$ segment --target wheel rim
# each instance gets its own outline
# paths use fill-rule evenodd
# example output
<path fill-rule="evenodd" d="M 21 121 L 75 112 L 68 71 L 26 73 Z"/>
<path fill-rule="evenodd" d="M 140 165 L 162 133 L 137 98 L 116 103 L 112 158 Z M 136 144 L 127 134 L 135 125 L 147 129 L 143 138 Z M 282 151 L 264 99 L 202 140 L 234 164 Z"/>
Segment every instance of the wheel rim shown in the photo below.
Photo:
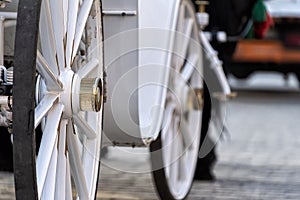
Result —
<path fill-rule="evenodd" d="M 94 199 L 97 185 L 102 124 L 102 78 L 103 74 L 101 14 L 99 1 L 88 0 L 82 1 L 51 1 L 43 0 L 41 8 L 38 49 L 37 56 L 37 67 L 38 75 L 36 89 L 35 128 L 40 126 L 42 131 L 42 137 L 36 160 L 36 171 L 38 194 L 41 199 L 72 199 L 75 193 L 81 199 Z"/>
<path fill-rule="evenodd" d="M 179 12 L 176 31 L 177 31 L 175 41 L 174 52 L 171 62 L 172 68 L 169 81 L 165 111 L 163 126 L 161 133 L 163 168 L 170 194 L 176 199 L 183 199 L 189 193 L 193 179 L 199 147 L 201 127 L 203 103 L 202 97 L 203 89 L 203 84 L 201 68 L 202 54 L 199 42 L 199 35 L 197 24 L 194 17 L 194 9 L 188 1 L 182 1 Z"/>

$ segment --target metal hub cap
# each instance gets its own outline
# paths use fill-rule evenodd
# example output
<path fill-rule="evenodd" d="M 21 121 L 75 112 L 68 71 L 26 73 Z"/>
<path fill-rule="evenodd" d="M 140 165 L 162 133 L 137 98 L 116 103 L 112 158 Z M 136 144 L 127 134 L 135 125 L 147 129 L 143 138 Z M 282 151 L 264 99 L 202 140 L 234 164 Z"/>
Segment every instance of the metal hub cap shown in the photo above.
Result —
<path fill-rule="evenodd" d="M 96 112 L 100 111 L 102 102 L 102 84 L 101 79 L 97 78 L 85 78 L 81 80 L 80 87 L 80 110 L 83 111 L 92 111 Z"/>
<path fill-rule="evenodd" d="M 102 86 L 102 82 L 100 78 L 81 78 L 71 70 L 67 70 L 62 73 L 59 79 L 63 87 L 61 91 L 53 91 L 50 93 L 57 93 L 60 97 L 58 101 L 64 105 L 64 109 L 63 118 L 71 118 L 75 114 L 81 111 L 85 111 L 100 112 L 103 98 Z M 39 93 L 37 97 L 37 102 L 43 96 L 47 94 L 44 82 L 40 82 L 40 79 L 37 80 L 37 86 Z"/>

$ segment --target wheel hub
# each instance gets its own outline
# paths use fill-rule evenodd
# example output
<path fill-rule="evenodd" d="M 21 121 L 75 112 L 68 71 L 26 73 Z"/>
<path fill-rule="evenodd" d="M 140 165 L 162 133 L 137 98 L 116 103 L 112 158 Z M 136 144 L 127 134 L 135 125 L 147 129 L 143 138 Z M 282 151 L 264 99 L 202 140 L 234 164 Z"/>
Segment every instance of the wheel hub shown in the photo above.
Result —
<path fill-rule="evenodd" d="M 188 85 L 180 80 L 179 82 L 178 80 L 174 90 L 175 96 L 176 97 L 171 98 L 172 100 L 176 105 L 176 111 L 179 112 L 180 112 L 181 109 L 186 110 L 202 110 L 204 105 L 203 92 L 203 88 L 194 88 Z M 176 101 L 176 98 L 180 99 L 178 100 L 180 101 Z M 182 108 L 180 107 L 183 106 Z"/>
<path fill-rule="evenodd" d="M 204 106 L 203 93 L 203 89 L 201 88 L 193 88 L 195 89 L 190 89 L 188 93 L 187 102 L 187 106 L 189 109 L 190 110 L 202 110 Z"/>
<path fill-rule="evenodd" d="M 75 114 L 81 111 L 85 111 L 100 112 L 103 99 L 102 82 L 100 78 L 86 78 L 80 79 L 77 74 L 71 70 L 67 70 L 61 74 L 59 78 L 63 86 L 63 91 L 47 91 L 46 87 L 44 87 L 41 81 L 37 81 L 37 91 L 39 91 L 37 101 L 40 101 L 41 97 L 47 93 L 51 93 L 56 92 L 60 94 L 59 103 L 64 104 L 64 111 L 63 118 L 71 118 Z"/>
<path fill-rule="evenodd" d="M 66 118 L 71 118 L 73 113 L 72 110 L 72 88 L 74 76 L 74 72 L 71 70 L 67 70 L 61 74 L 60 79 L 63 84 L 64 87 L 59 100 L 64 106 L 64 113 L 63 117 Z"/>

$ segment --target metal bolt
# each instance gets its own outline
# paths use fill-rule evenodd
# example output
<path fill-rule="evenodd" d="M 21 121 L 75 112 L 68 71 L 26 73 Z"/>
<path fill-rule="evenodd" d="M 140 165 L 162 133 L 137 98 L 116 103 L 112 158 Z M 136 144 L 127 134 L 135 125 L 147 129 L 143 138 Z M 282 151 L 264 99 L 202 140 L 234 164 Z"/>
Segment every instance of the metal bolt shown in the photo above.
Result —
<path fill-rule="evenodd" d="M 209 6 L 209 2 L 207 1 L 195 1 L 196 5 L 198 5 L 198 10 L 199 8 L 198 12 L 203 13 L 205 12 L 205 9 L 208 4 Z"/>

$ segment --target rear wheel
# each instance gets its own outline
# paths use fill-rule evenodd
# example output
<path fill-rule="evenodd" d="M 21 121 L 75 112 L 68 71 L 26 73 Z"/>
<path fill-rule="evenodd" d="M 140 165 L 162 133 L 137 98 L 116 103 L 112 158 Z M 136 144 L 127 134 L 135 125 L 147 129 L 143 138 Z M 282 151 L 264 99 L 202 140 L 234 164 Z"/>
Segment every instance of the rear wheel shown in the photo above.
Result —
<path fill-rule="evenodd" d="M 211 112 L 212 104 L 211 99 L 208 88 L 206 84 L 204 84 L 204 103 L 202 120 L 201 137 L 200 144 L 199 153 L 196 170 L 195 175 L 195 180 L 212 181 L 215 179 L 213 172 L 213 168 L 217 160 L 217 157 L 215 151 L 215 147 L 211 147 L 213 148 L 208 152 L 208 154 L 203 157 L 200 155 L 201 147 L 214 145 L 212 139 L 206 134 L 208 134 L 208 130 L 211 118 Z"/>
<path fill-rule="evenodd" d="M 157 140 L 151 143 L 150 147 L 151 153 L 151 160 L 154 179 L 157 191 L 162 199 L 184 199 L 189 192 L 193 181 L 198 155 L 200 139 L 202 115 L 203 103 L 203 93 L 202 64 L 202 51 L 200 45 L 198 26 L 195 18 L 193 6 L 190 1 L 182 0 L 177 21 L 177 31 L 175 39 L 174 53 L 171 60 L 171 71 L 170 75 L 162 130 Z"/>
<path fill-rule="evenodd" d="M 102 93 L 103 89 L 102 82 L 103 75 L 102 40 L 102 21 L 100 1 L 93 0 L 75 1 L 44 0 L 42 1 L 20 1 L 18 13 L 16 38 L 14 80 L 14 105 L 13 109 L 14 159 L 16 195 L 16 199 L 72 199 L 77 196 L 81 199 L 94 199 L 97 186 L 101 142 L 102 120 Z M 38 138 L 42 139 L 38 143 Z"/>

